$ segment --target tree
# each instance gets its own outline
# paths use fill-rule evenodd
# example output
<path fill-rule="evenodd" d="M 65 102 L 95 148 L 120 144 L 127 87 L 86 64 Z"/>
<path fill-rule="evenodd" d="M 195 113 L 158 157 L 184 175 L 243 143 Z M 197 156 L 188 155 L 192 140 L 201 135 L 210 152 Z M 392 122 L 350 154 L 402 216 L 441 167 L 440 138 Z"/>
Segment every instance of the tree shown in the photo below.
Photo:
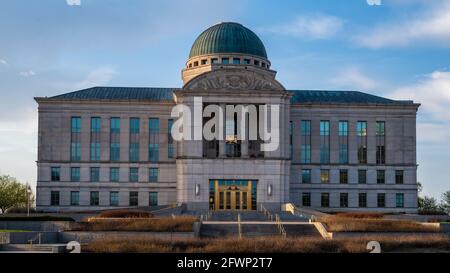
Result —
<path fill-rule="evenodd" d="M 423 199 L 422 203 L 422 207 L 420 207 L 421 210 L 426 211 L 436 211 L 438 208 L 437 200 L 433 197 L 424 196 Z"/>
<path fill-rule="evenodd" d="M 27 196 L 28 198 L 27 190 L 27 186 L 19 182 L 16 178 L 6 175 L 0 175 L 0 210 L 4 213 L 8 209 L 14 207 L 27 207 Z M 29 195 L 30 202 L 30 206 L 34 199 L 32 192 Z"/>
<path fill-rule="evenodd" d="M 420 209 L 423 208 L 424 202 L 424 198 L 420 196 L 419 195 L 417 200 L 418 204 L 418 208 Z M 423 188 L 423 186 L 421 182 L 417 181 L 417 186 L 418 194 L 420 194 L 422 192 Z"/>
<path fill-rule="evenodd" d="M 440 207 L 448 214 L 450 214 L 450 190 L 446 191 L 448 192 L 443 193 L 441 202 Z"/>
<path fill-rule="evenodd" d="M 423 186 L 421 182 L 417 181 L 417 185 L 418 193 L 421 193 L 423 189 Z"/>

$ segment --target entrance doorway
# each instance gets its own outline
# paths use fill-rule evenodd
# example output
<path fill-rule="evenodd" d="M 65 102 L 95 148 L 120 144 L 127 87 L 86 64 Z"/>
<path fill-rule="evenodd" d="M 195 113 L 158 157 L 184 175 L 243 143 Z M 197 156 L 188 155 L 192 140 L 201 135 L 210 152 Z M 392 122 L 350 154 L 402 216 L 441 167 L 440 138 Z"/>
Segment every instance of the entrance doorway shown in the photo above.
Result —
<path fill-rule="evenodd" d="M 228 210 L 232 211 L 249 210 L 256 210 L 256 184 L 257 184 L 255 180 L 210 180 L 210 199 L 209 201 L 211 210 Z"/>

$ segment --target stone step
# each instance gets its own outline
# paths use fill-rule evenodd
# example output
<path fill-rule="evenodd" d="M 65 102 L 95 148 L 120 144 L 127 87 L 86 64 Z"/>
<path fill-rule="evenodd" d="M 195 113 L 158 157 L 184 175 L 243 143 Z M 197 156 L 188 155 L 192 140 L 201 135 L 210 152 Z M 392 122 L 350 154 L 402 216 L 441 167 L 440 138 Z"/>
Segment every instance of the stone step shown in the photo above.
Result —
<path fill-rule="evenodd" d="M 287 237 L 309 237 L 322 238 L 319 232 L 313 224 L 287 224 L 283 226 L 286 232 Z"/>
<path fill-rule="evenodd" d="M 52 245 L 39 245 L 19 244 L 5 244 L 7 245 L 2 245 L 0 249 L 1 252 L 29 252 L 48 253 L 53 253 L 54 246 Z"/>

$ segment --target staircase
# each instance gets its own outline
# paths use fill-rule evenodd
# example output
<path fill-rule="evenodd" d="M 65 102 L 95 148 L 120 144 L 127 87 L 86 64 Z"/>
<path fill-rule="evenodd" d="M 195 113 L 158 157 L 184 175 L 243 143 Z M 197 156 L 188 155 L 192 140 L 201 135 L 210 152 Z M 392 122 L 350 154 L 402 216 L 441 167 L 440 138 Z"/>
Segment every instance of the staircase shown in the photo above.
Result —
<path fill-rule="evenodd" d="M 66 245 L 46 244 L 36 244 L 32 245 L 28 244 L 6 244 L 0 246 L 0 253 L 54 253 L 63 248 L 64 250 Z"/>
<path fill-rule="evenodd" d="M 242 212 L 228 211 L 220 211 L 216 212 L 212 212 L 206 220 L 201 223 L 200 236 L 205 237 L 239 237 L 239 231 L 238 214 L 240 216 L 241 237 L 276 236 L 281 236 L 279 228 L 275 221 L 275 217 L 270 218 L 267 214 L 256 211 L 246 211 Z M 288 212 L 278 212 L 279 218 L 287 237 L 314 237 L 321 238 L 320 234 L 316 229 L 314 225 L 310 224 L 306 218 L 294 215 Z"/>

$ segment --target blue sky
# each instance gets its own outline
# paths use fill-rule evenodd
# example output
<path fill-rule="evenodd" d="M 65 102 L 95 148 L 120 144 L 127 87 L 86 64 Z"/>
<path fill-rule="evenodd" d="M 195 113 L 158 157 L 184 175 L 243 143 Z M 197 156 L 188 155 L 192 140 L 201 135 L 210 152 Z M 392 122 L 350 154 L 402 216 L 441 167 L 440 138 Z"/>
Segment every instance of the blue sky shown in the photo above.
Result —
<path fill-rule="evenodd" d="M 441 0 L 312 0 L 308 1 L 220 0 L 170 0 L 158 1 L 136 0 L 54 0 L 40 1 L 18 0 L 1 0 L 0 5 L 0 173 L 12 175 L 35 185 L 37 149 L 37 107 L 33 96 L 49 96 L 96 85 L 127 86 L 181 87 L 181 72 L 195 38 L 210 25 L 223 21 L 237 21 L 255 31 L 264 42 L 273 68 L 278 71 L 278 79 L 289 89 L 359 90 L 398 99 L 412 99 L 422 104 L 418 117 L 418 178 L 424 185 L 424 194 L 439 197 L 442 192 L 450 189 L 450 115 L 450 1 Z M 368 1 L 381 2 L 381 5 L 369 5 Z"/>

